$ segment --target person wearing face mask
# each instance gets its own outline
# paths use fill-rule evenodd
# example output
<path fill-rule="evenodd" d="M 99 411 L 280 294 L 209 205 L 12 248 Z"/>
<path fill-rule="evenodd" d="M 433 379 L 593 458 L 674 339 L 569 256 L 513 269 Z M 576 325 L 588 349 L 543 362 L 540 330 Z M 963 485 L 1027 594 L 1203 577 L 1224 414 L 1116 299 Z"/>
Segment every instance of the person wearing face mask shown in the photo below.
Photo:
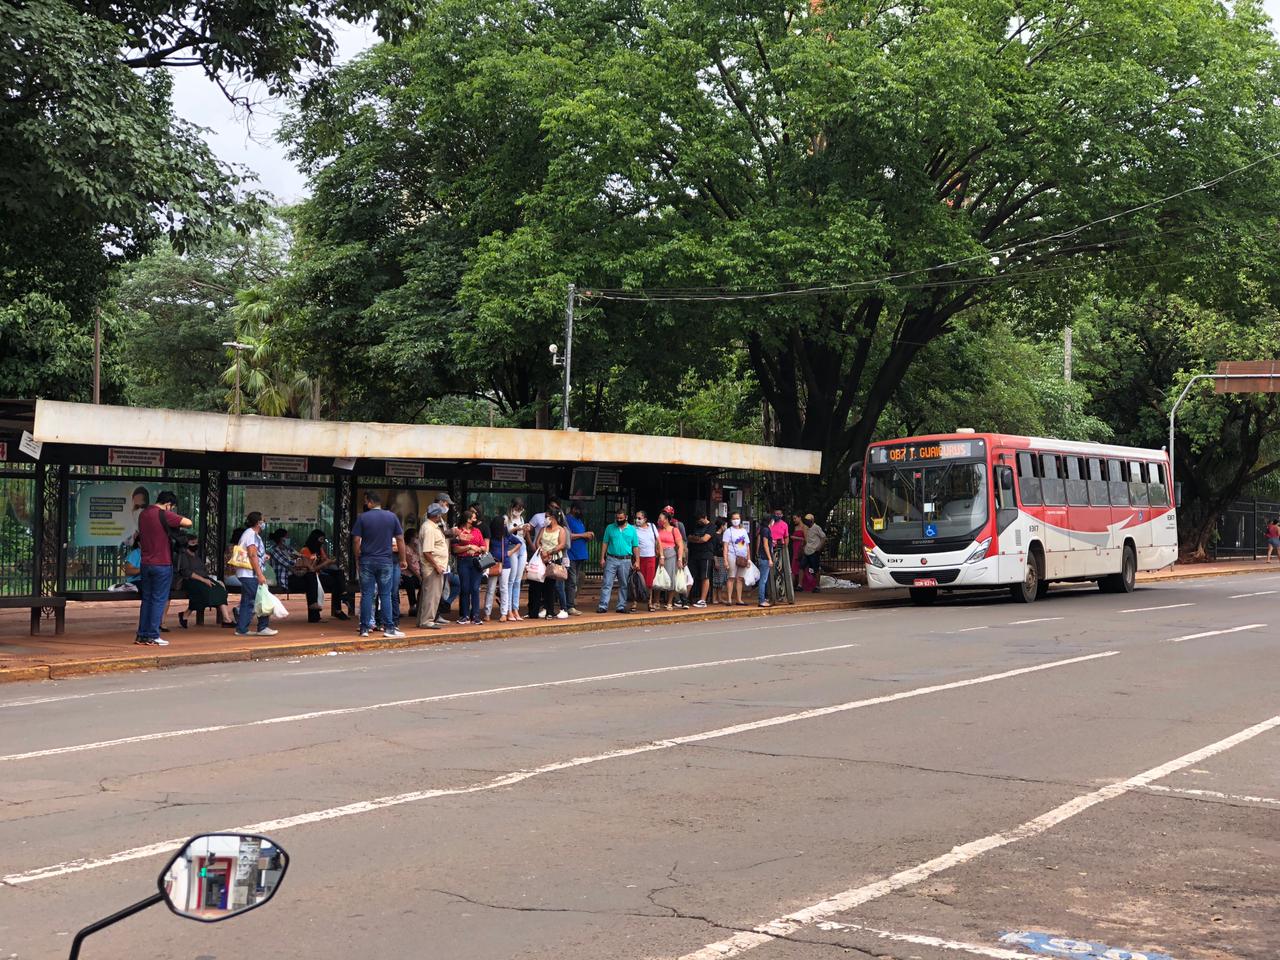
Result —
<path fill-rule="evenodd" d="M 792 571 L 790 543 L 791 529 L 781 507 L 774 507 L 768 526 L 771 543 L 771 554 L 773 566 L 771 579 L 774 585 L 774 591 L 778 599 L 794 604 L 794 587 L 792 579 Z"/>
<path fill-rule="evenodd" d="M 328 541 L 323 529 L 312 529 L 299 555 L 318 579 L 321 587 L 330 597 L 331 615 L 334 619 L 344 621 L 350 618 L 343 610 L 344 603 L 354 611 L 354 598 L 348 595 L 346 576 L 330 553 Z"/>
<path fill-rule="evenodd" d="M 648 611 L 652 612 L 654 608 L 653 586 L 657 567 L 657 549 L 658 541 L 656 527 L 648 522 L 646 511 L 636 511 L 634 529 L 639 542 L 639 570 L 649 593 Z"/>
<path fill-rule="evenodd" d="M 804 537 L 802 563 L 803 568 L 812 578 L 812 593 L 818 593 L 820 586 L 821 568 L 820 559 L 821 553 L 827 542 L 826 534 L 817 523 L 813 514 L 806 514 L 803 520 L 804 530 Z"/>
<path fill-rule="evenodd" d="M 523 500 L 517 498 L 512 501 L 506 514 L 507 530 L 520 538 L 521 544 L 520 549 L 511 555 L 511 567 L 508 575 L 509 583 L 511 610 L 515 617 L 509 615 L 509 619 L 523 619 L 519 613 L 522 585 L 523 573 L 529 557 L 529 551 L 527 537 L 530 529 L 525 517 L 525 506 Z"/>
<path fill-rule="evenodd" d="M 238 577 L 241 588 L 241 598 L 238 610 L 236 632 L 238 636 L 272 636 L 278 632 L 269 626 L 269 616 L 258 616 L 256 630 L 250 630 L 254 617 L 254 609 L 258 588 L 268 582 L 261 565 L 267 554 L 261 535 L 266 523 L 258 510 L 247 514 L 245 527 L 238 544 L 245 552 L 250 567 L 241 569 Z"/>
<path fill-rule="evenodd" d="M 616 613 L 627 614 L 628 592 L 628 579 L 632 570 L 638 570 L 640 562 L 640 544 L 635 527 L 629 524 L 626 510 L 620 507 L 615 514 L 615 522 L 607 526 L 602 537 L 602 548 L 604 568 L 602 588 L 596 613 L 607 614 L 615 580 L 619 587 L 619 596 Z"/>
<path fill-rule="evenodd" d="M 287 529 L 279 528 L 270 535 L 271 545 L 268 549 L 268 559 L 275 575 L 277 586 L 286 594 L 300 585 L 303 589 L 307 600 L 309 622 L 316 623 L 321 621 L 319 601 L 318 579 L 310 565 L 292 546 L 291 535 Z"/>
<path fill-rule="evenodd" d="M 715 552 L 714 529 L 707 513 L 704 509 L 699 515 L 688 537 L 689 570 L 694 580 L 694 586 L 690 593 L 690 597 L 697 597 L 692 606 L 699 608 L 706 607 L 711 586 L 713 561 Z"/>
<path fill-rule="evenodd" d="M 723 536 L 723 548 L 725 565 L 728 577 L 728 605 L 746 605 L 744 598 L 744 571 L 751 562 L 750 542 L 747 530 L 743 526 L 741 515 L 737 510 L 730 514 L 730 522 Z"/>
<path fill-rule="evenodd" d="M 178 559 L 178 574 L 188 598 L 187 611 L 178 614 L 179 626 L 186 630 L 189 626 L 187 618 L 208 608 L 215 608 L 220 624 L 225 628 L 234 628 L 234 619 L 229 606 L 227 590 L 208 570 L 204 559 L 199 553 L 197 537 L 193 535 L 188 537 L 185 547 Z"/>
<path fill-rule="evenodd" d="M 428 629 L 441 629 L 439 618 L 440 603 L 449 568 L 449 542 L 445 535 L 443 527 L 446 510 L 444 504 L 434 503 L 428 508 L 428 519 L 419 532 L 418 545 L 422 575 L 422 589 L 417 612 L 417 626 Z"/>

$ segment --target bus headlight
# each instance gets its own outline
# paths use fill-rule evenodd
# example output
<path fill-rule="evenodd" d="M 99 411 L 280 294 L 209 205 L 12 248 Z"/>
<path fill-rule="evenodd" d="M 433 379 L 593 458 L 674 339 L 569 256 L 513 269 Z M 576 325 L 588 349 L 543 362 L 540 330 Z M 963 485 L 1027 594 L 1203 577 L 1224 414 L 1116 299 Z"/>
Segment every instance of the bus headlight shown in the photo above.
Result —
<path fill-rule="evenodd" d="M 976 545 L 964 562 L 968 564 L 974 563 L 985 558 L 990 547 L 991 543 L 991 538 L 987 538 Z"/>
<path fill-rule="evenodd" d="M 873 552 L 868 552 L 866 555 L 867 562 L 873 566 L 881 569 L 885 568 L 885 563 L 880 557 Z"/>

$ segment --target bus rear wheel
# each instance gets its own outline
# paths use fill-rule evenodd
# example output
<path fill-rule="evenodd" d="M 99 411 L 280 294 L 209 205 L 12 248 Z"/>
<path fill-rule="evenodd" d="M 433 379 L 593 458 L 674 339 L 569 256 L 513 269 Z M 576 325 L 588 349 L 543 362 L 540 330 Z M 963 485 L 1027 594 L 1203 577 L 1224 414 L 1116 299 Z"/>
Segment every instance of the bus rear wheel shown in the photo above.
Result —
<path fill-rule="evenodd" d="M 1100 589 L 1107 593 L 1127 594 L 1133 592 L 1136 580 L 1136 568 L 1137 564 L 1135 550 L 1131 544 L 1126 544 L 1123 553 L 1121 573 L 1109 575 L 1099 580 Z"/>
<path fill-rule="evenodd" d="M 1014 601 L 1022 603 L 1030 603 L 1043 596 L 1047 589 L 1047 584 L 1042 580 L 1041 565 L 1039 554 L 1033 551 L 1028 554 L 1025 576 L 1021 582 L 1011 585 L 1010 592 Z"/>
<path fill-rule="evenodd" d="M 909 590 L 911 601 L 917 605 L 931 605 L 938 599 L 938 590 L 934 587 L 914 587 Z"/>

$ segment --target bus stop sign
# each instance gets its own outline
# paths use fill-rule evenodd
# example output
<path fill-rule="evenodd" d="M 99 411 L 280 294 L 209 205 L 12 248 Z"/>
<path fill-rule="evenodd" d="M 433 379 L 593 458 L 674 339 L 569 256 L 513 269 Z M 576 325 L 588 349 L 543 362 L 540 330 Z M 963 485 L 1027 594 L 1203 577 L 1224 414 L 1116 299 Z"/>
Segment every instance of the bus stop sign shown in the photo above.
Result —
<path fill-rule="evenodd" d="M 1280 361 L 1223 361 L 1218 363 L 1216 373 L 1223 379 L 1214 379 L 1214 389 L 1217 394 L 1236 393 L 1267 393 L 1280 392 Z"/>

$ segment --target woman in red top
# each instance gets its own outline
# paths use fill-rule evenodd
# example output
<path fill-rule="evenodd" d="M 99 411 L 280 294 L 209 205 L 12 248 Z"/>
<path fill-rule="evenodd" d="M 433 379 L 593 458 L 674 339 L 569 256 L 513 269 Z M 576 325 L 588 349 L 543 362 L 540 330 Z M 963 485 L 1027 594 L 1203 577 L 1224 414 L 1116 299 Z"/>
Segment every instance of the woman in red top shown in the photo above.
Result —
<path fill-rule="evenodd" d="M 672 610 L 675 595 L 674 584 L 678 570 L 684 566 L 684 541 L 678 528 L 671 524 L 668 516 L 665 512 L 658 515 L 657 526 L 657 553 L 674 588 L 658 592 L 665 594 L 666 610 Z"/>
<path fill-rule="evenodd" d="M 480 597 L 482 572 L 477 559 L 485 550 L 485 539 L 476 522 L 477 518 L 474 511 L 468 511 L 457 530 L 452 549 L 457 562 L 460 585 L 458 625 L 483 624 Z"/>

